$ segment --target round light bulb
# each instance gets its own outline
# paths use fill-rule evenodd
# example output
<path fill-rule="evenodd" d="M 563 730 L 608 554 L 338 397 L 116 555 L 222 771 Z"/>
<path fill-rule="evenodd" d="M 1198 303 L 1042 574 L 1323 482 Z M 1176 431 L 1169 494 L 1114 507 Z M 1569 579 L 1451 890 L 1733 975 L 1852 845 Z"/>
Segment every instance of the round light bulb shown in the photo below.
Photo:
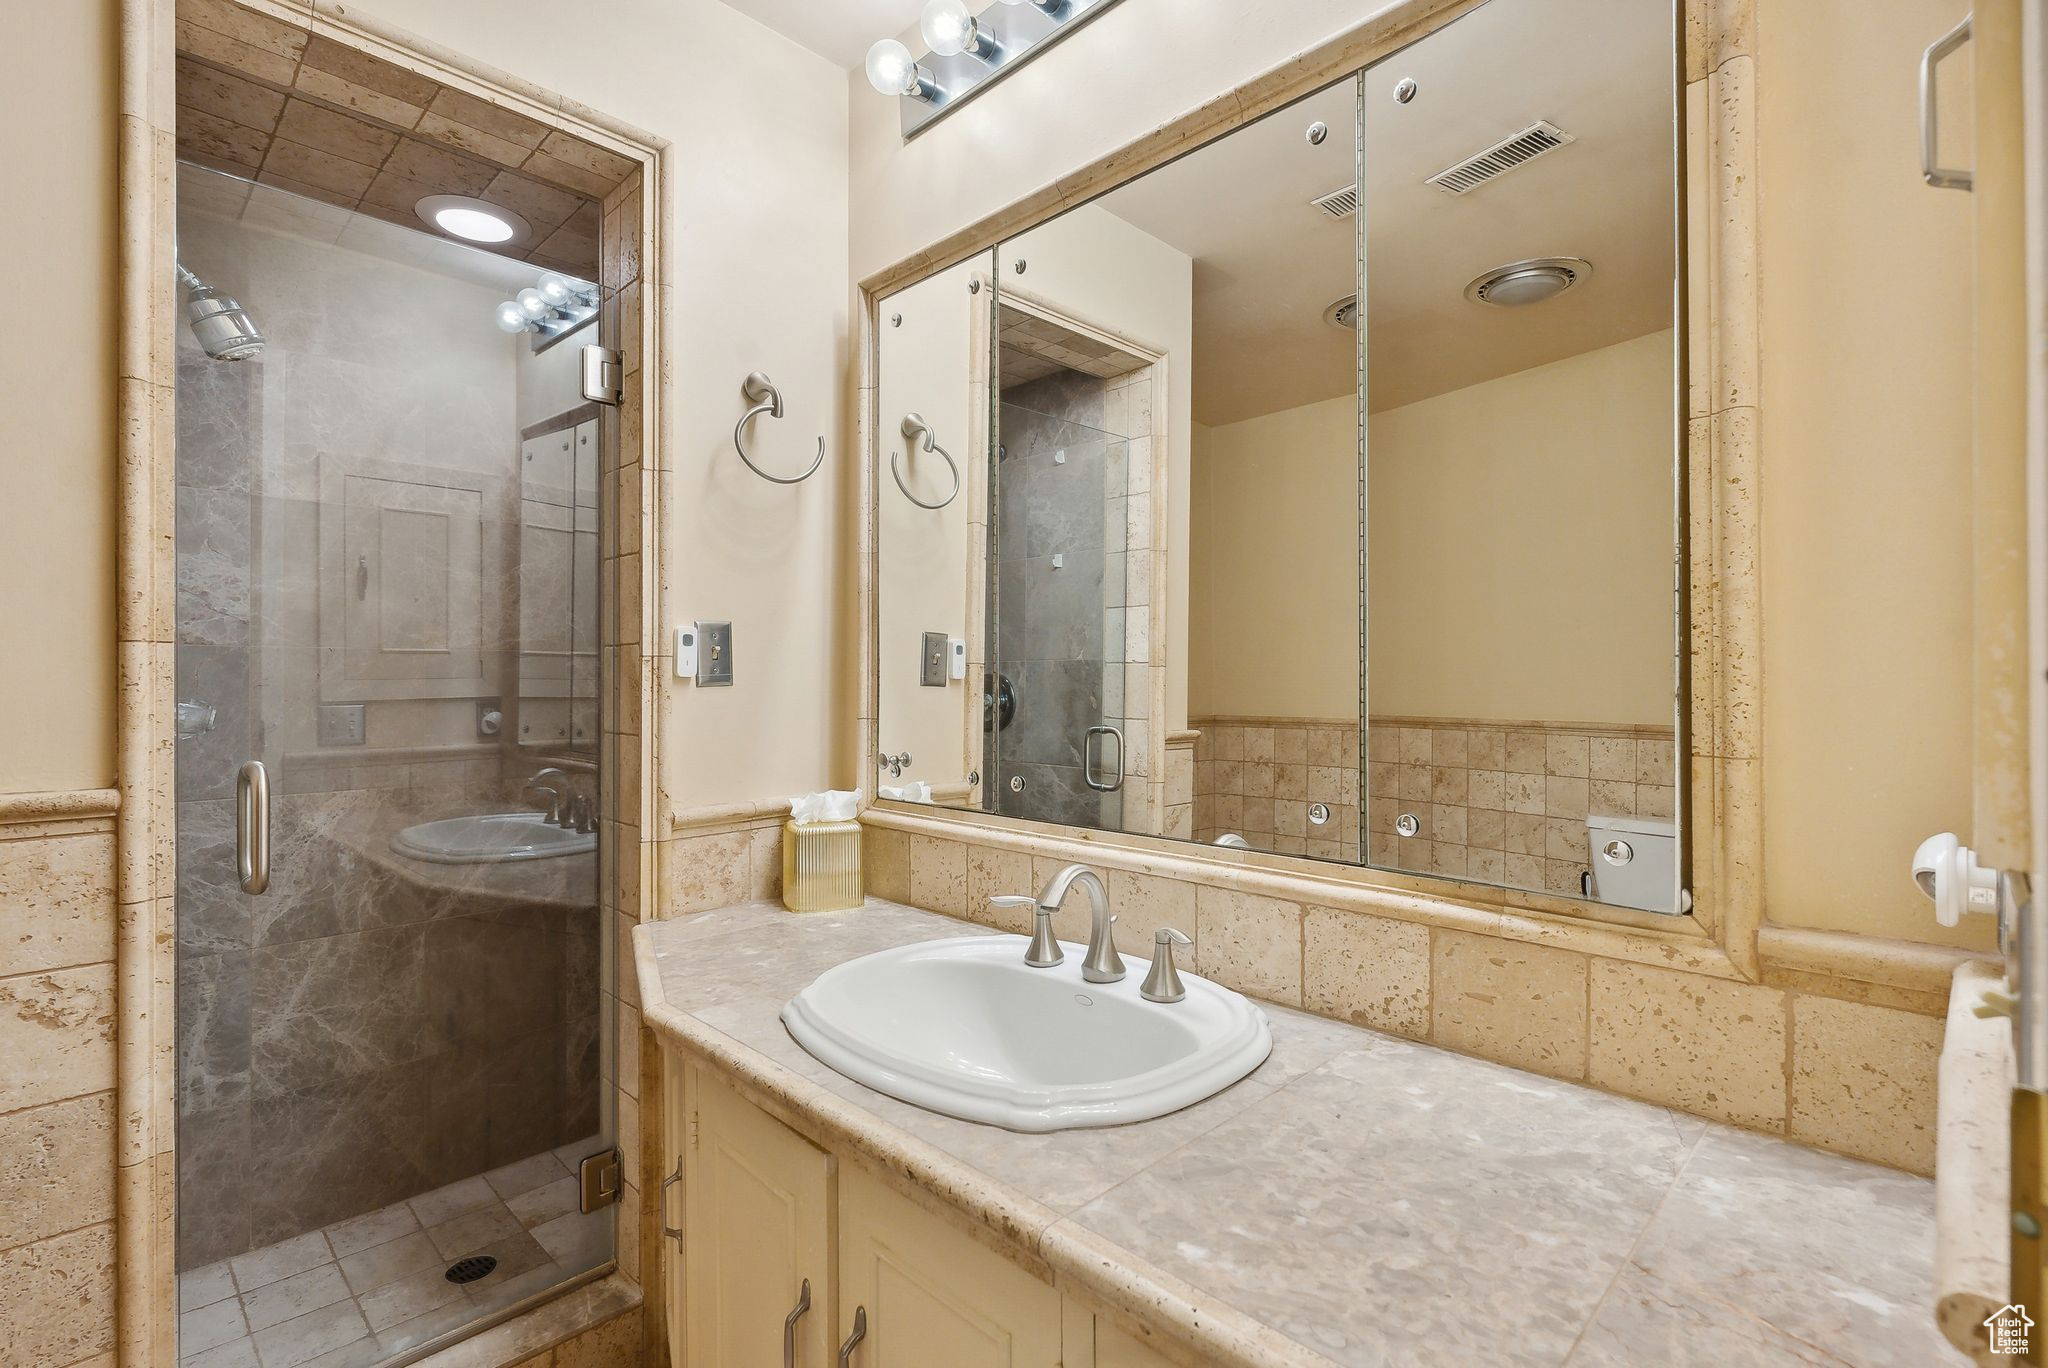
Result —
<path fill-rule="evenodd" d="M 495 314 L 497 325 L 502 330 L 508 333 L 519 333 L 529 330 L 529 321 L 519 302 L 508 300 L 498 304 Z"/>
<path fill-rule="evenodd" d="M 957 55 L 974 45 L 977 35 L 977 24 L 963 0 L 931 0 L 922 13 L 921 34 L 934 53 L 945 56 Z"/>
<path fill-rule="evenodd" d="M 528 319 L 539 320 L 553 313 L 553 307 L 540 289 L 533 287 L 528 287 L 521 290 L 516 297 L 517 306 Z"/>
<path fill-rule="evenodd" d="M 577 292 L 567 277 L 555 272 L 548 272 L 543 274 L 538 283 L 538 290 L 551 306 L 559 308 L 571 302 Z"/>
<path fill-rule="evenodd" d="M 917 88 L 917 65 L 907 47 L 901 41 L 885 37 L 873 44 L 867 54 L 865 66 L 867 76 L 873 88 L 884 95 L 909 95 Z"/>

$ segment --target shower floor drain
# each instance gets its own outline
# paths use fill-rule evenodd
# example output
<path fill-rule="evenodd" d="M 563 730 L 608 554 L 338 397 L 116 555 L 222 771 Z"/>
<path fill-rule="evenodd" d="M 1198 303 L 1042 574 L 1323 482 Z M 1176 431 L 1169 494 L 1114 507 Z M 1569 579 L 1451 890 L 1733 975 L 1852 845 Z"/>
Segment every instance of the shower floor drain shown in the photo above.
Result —
<path fill-rule="evenodd" d="M 448 1267 L 445 1274 L 447 1281 L 459 1285 L 476 1281 L 490 1274 L 497 1266 L 497 1259 L 486 1254 L 459 1259 Z"/>

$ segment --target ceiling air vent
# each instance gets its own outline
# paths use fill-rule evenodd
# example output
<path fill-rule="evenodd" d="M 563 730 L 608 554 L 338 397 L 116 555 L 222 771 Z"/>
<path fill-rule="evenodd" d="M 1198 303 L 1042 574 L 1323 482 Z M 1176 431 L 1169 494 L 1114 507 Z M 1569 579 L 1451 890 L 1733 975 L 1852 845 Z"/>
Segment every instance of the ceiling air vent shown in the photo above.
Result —
<path fill-rule="evenodd" d="M 1464 195 L 1544 154 L 1576 140 L 1574 136 L 1545 121 L 1539 121 L 1475 155 L 1428 178 L 1426 182 L 1452 195 Z"/>
<path fill-rule="evenodd" d="M 1352 184 L 1331 192 L 1311 201 L 1312 205 L 1330 219 L 1339 220 L 1350 217 L 1356 212 L 1358 205 L 1358 193 L 1356 184 Z"/>

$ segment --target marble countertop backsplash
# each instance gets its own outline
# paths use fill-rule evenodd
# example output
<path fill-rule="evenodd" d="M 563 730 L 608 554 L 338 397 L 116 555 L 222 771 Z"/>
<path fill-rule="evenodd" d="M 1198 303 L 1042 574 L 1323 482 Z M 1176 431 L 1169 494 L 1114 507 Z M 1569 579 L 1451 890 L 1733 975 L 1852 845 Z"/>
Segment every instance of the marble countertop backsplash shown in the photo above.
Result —
<path fill-rule="evenodd" d="M 1138 1125 L 1027 1135 L 941 1116 L 868 1090 L 809 1057 L 780 1025 L 782 1003 L 827 968 L 865 953 L 919 941 L 998 932 L 872 898 L 858 910 L 802 915 L 757 902 L 638 927 L 633 935 L 645 1019 L 667 1042 L 724 1070 L 828 1146 L 908 1180 L 1001 1236 L 1061 1283 L 1156 1328 L 1204 1363 L 1250 1368 L 1470 1364 L 1588 1368 L 1783 1365 L 1925 1368 L 1962 1363 L 1933 1322 L 1933 1186 L 1928 1180 L 1266 1003 L 1275 1050 L 1247 1079 L 1193 1107 Z"/>

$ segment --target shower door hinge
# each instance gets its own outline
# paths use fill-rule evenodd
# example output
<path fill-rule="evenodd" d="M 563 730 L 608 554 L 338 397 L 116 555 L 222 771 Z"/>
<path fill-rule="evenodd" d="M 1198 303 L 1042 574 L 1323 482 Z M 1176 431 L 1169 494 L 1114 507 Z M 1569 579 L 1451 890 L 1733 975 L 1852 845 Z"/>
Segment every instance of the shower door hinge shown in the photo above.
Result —
<path fill-rule="evenodd" d="M 581 394 L 587 400 L 616 407 L 622 402 L 623 352 L 593 344 L 581 348 Z"/>
<path fill-rule="evenodd" d="M 621 1164 L 619 1151 L 614 1148 L 583 1158 L 578 1167 L 580 1211 L 587 1214 L 619 1201 L 621 1180 Z"/>

